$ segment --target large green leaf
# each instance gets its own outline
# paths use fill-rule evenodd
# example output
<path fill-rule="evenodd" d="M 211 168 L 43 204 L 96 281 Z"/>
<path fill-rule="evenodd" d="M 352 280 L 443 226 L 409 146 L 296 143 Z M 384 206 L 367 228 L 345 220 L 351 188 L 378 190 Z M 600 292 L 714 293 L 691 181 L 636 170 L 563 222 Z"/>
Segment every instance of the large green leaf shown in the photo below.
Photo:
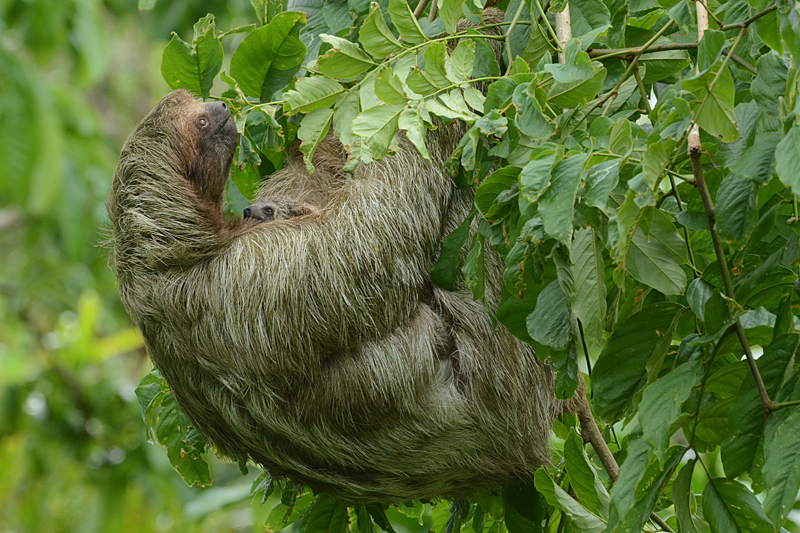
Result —
<path fill-rule="evenodd" d="M 328 35 L 321 35 L 320 38 L 323 42 L 330 44 L 333 48 L 318 59 L 318 69 L 323 73 L 333 78 L 346 80 L 353 78 L 378 65 L 373 62 L 367 54 L 356 45 L 345 39 L 339 37 Z"/>
<path fill-rule="evenodd" d="M 372 157 L 380 160 L 386 153 L 397 129 L 400 115 L 404 108 L 401 106 L 381 105 L 366 110 L 359 114 L 353 123 L 352 130 L 353 134 L 359 136 L 369 149 Z"/>
<path fill-rule="evenodd" d="M 543 468 L 536 471 L 535 480 L 535 484 L 537 489 L 545 498 L 549 504 L 561 510 L 565 513 L 572 519 L 571 524 L 573 531 L 581 533 L 602 533 L 606 528 L 606 523 L 598 516 L 576 501 L 565 491 L 558 486 L 547 474 Z"/>
<path fill-rule="evenodd" d="M 572 309 L 583 325 L 584 332 L 587 343 L 600 343 L 605 325 L 606 317 L 606 301 L 605 268 L 603 256 L 603 248 L 594 228 L 584 228 L 575 232 L 570 255 L 573 266 L 574 284 L 572 296 Z"/>
<path fill-rule="evenodd" d="M 628 445 L 628 456 L 620 469 L 619 478 L 611 490 L 611 502 L 607 532 L 612 533 L 639 533 L 658 502 L 661 494 L 679 463 L 684 453 L 683 447 L 674 446 L 668 450 L 662 467 L 656 459 L 647 453 L 648 445 L 639 439 Z"/>
<path fill-rule="evenodd" d="M 642 426 L 644 439 L 648 442 L 660 461 L 664 461 L 664 455 L 669 445 L 671 434 L 671 428 L 680 416 L 683 403 L 687 400 L 700 375 L 701 361 L 697 360 L 682 364 L 644 389 L 639 409 L 640 414 L 639 419 Z"/>
<path fill-rule="evenodd" d="M 583 441 L 574 428 L 570 428 L 568 436 L 564 444 L 564 454 L 565 466 L 570 479 L 570 483 L 582 505 L 588 509 L 597 510 L 601 518 L 608 518 L 610 499 L 608 492 L 598 476 L 597 472 L 590 462 L 585 450 Z"/>
<path fill-rule="evenodd" d="M 763 468 L 764 483 L 767 488 L 766 497 L 764 501 L 764 510 L 777 528 L 783 524 L 794 507 L 800 484 L 800 406 L 782 408 L 772 413 L 766 425 L 764 435 L 764 446 L 765 462 Z M 780 403 L 800 401 L 800 372 L 796 367 L 774 399 Z M 788 337 L 798 339 L 794 334 Z"/>
<path fill-rule="evenodd" d="M 709 480 L 703 492 L 702 499 L 703 514 L 708 521 L 713 533 L 769 533 L 773 531 L 773 526 L 765 515 L 760 502 L 756 498 L 744 485 L 736 481 L 730 481 L 723 478 L 714 478 Z"/>
<path fill-rule="evenodd" d="M 298 81 L 295 86 L 295 90 L 287 91 L 284 97 L 287 114 L 306 113 L 319 109 L 329 108 L 339 97 L 345 90 L 339 83 L 325 76 L 314 76 L 304 78 Z"/>
<path fill-rule="evenodd" d="M 639 312 L 632 315 L 613 332 L 606 346 L 600 355 L 592 373 L 592 385 L 594 393 L 594 412 L 603 419 L 610 422 L 618 420 L 624 413 L 633 396 L 647 381 L 646 363 L 660 340 L 670 328 L 673 318 L 682 308 L 679 304 L 668 302 L 659 302 L 644 308 Z"/>
<path fill-rule="evenodd" d="M 544 223 L 545 231 L 550 235 L 563 242 L 567 241 L 572 232 L 574 211 L 573 207 L 576 193 L 581 181 L 581 167 L 589 155 L 585 153 L 579 153 L 566 158 L 556 164 L 551 171 L 551 182 L 543 191 L 539 200 L 539 213 Z"/>
<path fill-rule="evenodd" d="M 345 533 L 348 529 L 349 522 L 348 509 L 346 506 L 327 494 L 322 492 L 316 499 L 309 509 L 307 513 L 303 518 L 300 530 L 306 533 Z"/>
<path fill-rule="evenodd" d="M 332 109 L 316 109 L 308 114 L 304 117 L 298 132 L 298 137 L 301 141 L 301 151 L 304 155 L 304 159 L 307 170 L 312 174 L 314 170 L 312 163 L 313 155 L 318 145 L 325 137 L 329 130 L 334 112 Z"/>
<path fill-rule="evenodd" d="M 570 314 L 569 301 L 557 280 L 552 282 L 539 294 L 534 311 L 528 316 L 527 323 L 528 332 L 532 338 L 541 344 L 562 351 L 570 340 Z"/>
<path fill-rule="evenodd" d="M 739 135 L 733 110 L 735 99 L 735 88 L 733 78 L 728 67 L 722 68 L 722 61 L 719 61 L 707 70 L 693 77 L 684 80 L 680 85 L 683 89 L 692 93 L 699 100 L 693 112 L 697 113 L 696 122 L 711 135 L 718 137 L 725 142 L 735 141 Z M 716 83 L 712 86 L 715 79 Z"/>
<path fill-rule="evenodd" d="M 758 74 L 751 85 L 750 89 L 754 99 L 761 109 L 767 113 L 777 116 L 779 113 L 779 99 L 783 96 L 786 89 L 787 79 L 787 68 L 780 57 L 773 51 L 762 56 L 758 59 L 757 66 Z"/>
<path fill-rule="evenodd" d="M 208 99 L 214 79 L 222 67 L 223 55 L 222 44 L 215 34 L 214 16 L 210 14 L 198 21 L 194 26 L 194 37 L 191 45 L 181 40 L 177 34 L 173 32 L 172 38 L 163 52 L 161 68 L 162 75 L 171 89 L 185 88 L 192 92 L 195 96 Z"/>
<path fill-rule="evenodd" d="M 426 40 L 424 35 L 406 0 L 389 0 L 388 10 L 394 25 L 397 29 L 402 39 L 409 44 L 420 44 Z"/>
<path fill-rule="evenodd" d="M 697 509 L 696 499 L 692 485 L 692 475 L 694 471 L 695 460 L 692 460 L 682 468 L 676 477 L 672 486 L 672 500 L 674 504 L 676 517 L 678 522 L 680 531 L 687 533 L 697 533 L 704 530 L 696 525 L 702 521 L 694 514 Z"/>
<path fill-rule="evenodd" d="M 715 218 L 715 228 L 720 235 L 731 243 L 734 247 L 738 248 L 744 245 L 753 229 L 757 218 L 757 185 L 749 179 L 739 177 L 732 174 L 726 177 L 722 182 L 716 196 Z"/>
<path fill-rule="evenodd" d="M 379 5 L 374 2 L 372 11 L 359 30 L 359 41 L 367 52 L 375 59 L 382 59 L 394 53 L 401 51 L 403 47 L 389 29 L 385 21 L 384 16 Z"/>
<path fill-rule="evenodd" d="M 300 31 L 306 24 L 305 14 L 296 12 L 284 12 L 279 14 L 267 25 L 253 31 L 240 43 L 233 55 L 230 68 L 231 75 L 238 83 L 245 95 L 258 98 L 262 102 L 269 102 L 275 92 L 287 86 L 299 69 L 306 54 L 306 48 L 299 38 Z"/>
<path fill-rule="evenodd" d="M 777 146 L 775 153 L 776 169 L 778 176 L 783 183 L 791 188 L 796 198 L 800 196 L 800 167 L 800 125 L 795 124 Z"/>
<path fill-rule="evenodd" d="M 647 236 L 641 227 L 637 227 L 629 244 L 625 264 L 631 276 L 665 294 L 672 295 L 682 294 L 686 284 L 686 275 L 680 265 L 689 262 L 684 242 L 667 215 L 660 211 L 655 211 Z"/>
<path fill-rule="evenodd" d="M 732 478 L 750 470 L 757 455 L 757 451 L 762 437 L 765 423 L 763 405 L 753 377 L 748 375 L 740 387 L 731 411 L 730 426 L 731 430 L 721 448 L 721 455 L 726 474 Z M 760 374 L 769 394 L 774 397 L 793 365 L 800 345 L 800 338 L 796 335 L 785 335 L 776 339 L 764 349 L 764 354 L 758 359 L 757 364 Z"/>

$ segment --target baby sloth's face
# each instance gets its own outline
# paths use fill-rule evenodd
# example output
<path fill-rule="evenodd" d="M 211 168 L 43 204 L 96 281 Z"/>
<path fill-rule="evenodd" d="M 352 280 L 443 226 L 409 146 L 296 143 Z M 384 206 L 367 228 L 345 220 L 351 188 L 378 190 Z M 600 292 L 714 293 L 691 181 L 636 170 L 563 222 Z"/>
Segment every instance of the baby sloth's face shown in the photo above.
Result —
<path fill-rule="evenodd" d="M 243 209 L 243 218 L 263 222 L 278 220 L 284 220 L 311 215 L 317 212 L 317 208 L 305 202 L 280 196 L 261 199 L 251 205 Z"/>

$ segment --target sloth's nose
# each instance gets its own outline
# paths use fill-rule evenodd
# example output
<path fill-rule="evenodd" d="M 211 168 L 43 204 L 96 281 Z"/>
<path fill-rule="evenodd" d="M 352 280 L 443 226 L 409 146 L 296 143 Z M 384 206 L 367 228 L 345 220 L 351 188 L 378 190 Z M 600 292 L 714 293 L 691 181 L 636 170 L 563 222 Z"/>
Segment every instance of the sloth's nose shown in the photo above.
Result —
<path fill-rule="evenodd" d="M 254 218 L 254 210 L 249 206 L 244 208 L 243 213 L 243 217 L 246 218 Z"/>
<path fill-rule="evenodd" d="M 226 103 L 221 101 L 211 102 L 205 105 L 208 113 L 212 118 L 213 121 L 218 124 L 226 121 L 231 115 L 230 111 Z"/>

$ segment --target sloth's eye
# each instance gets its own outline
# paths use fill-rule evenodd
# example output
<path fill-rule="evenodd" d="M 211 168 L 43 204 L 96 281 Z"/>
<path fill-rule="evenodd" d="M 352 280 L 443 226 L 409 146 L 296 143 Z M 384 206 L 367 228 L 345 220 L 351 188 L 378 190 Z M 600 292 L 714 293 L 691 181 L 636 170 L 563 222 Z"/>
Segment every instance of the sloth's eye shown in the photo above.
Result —
<path fill-rule="evenodd" d="M 209 125 L 209 121 L 208 118 L 202 116 L 198 118 L 197 122 L 198 126 L 202 129 L 206 129 Z"/>
<path fill-rule="evenodd" d="M 265 215 L 270 216 L 272 216 L 274 213 L 274 209 L 270 207 L 265 207 L 264 210 Z"/>

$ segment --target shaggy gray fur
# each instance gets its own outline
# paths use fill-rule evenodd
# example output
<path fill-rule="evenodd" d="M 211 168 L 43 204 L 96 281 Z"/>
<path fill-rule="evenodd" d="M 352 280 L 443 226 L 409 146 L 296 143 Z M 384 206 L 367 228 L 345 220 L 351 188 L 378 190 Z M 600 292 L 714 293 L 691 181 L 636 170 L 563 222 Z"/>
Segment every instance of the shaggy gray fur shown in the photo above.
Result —
<path fill-rule="evenodd" d="M 554 417 L 567 405 L 554 399 L 552 374 L 527 345 L 514 338 L 503 326 L 494 327 L 482 304 L 474 301 L 462 282 L 454 293 L 433 286 L 429 276 L 442 237 L 463 221 L 472 203 L 471 191 L 456 191 L 442 165 L 464 130 L 460 125 L 442 126 L 429 134 L 430 163 L 420 158 L 407 140 L 398 137 L 399 153 L 380 162 L 359 166 L 352 175 L 340 172 L 346 156 L 337 140 L 328 136 L 315 158 L 316 172 L 309 176 L 295 151 L 284 169 L 269 178 L 260 197 L 290 196 L 303 201 L 314 198 L 321 211 L 312 216 L 260 224 L 222 220 L 222 193 L 233 153 L 229 124 L 210 137 L 196 133 L 196 117 L 208 110 L 182 90 L 169 94 L 140 124 L 124 145 L 107 204 L 114 231 L 112 261 L 124 305 L 143 334 L 150 355 L 193 424 L 227 456 L 259 462 L 275 476 L 284 476 L 328 492 L 346 502 L 392 502 L 439 496 L 462 496 L 481 488 L 496 488 L 533 475 L 535 469 L 549 460 L 548 436 Z M 503 268 L 495 254 L 487 253 L 487 299 L 494 310 L 499 302 Z"/>

